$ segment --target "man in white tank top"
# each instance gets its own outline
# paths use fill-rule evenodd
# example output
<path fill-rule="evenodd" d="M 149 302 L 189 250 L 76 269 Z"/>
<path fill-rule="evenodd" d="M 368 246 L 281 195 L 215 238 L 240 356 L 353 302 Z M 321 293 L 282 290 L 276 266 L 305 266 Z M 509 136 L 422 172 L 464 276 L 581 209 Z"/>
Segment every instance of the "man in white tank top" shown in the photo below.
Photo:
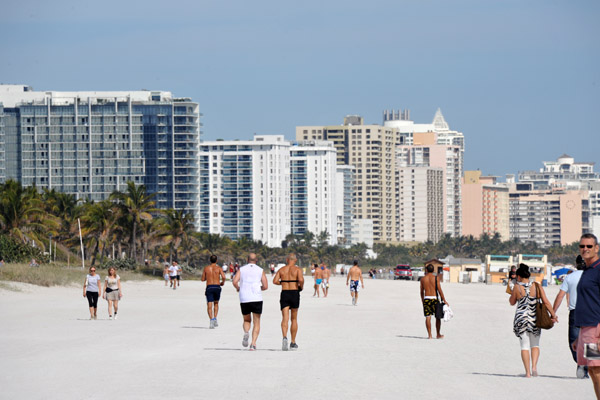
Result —
<path fill-rule="evenodd" d="M 268 284 L 266 276 L 263 269 L 256 264 L 257 260 L 256 254 L 250 253 L 248 257 L 248 264 L 242 266 L 236 274 L 233 280 L 233 285 L 239 293 L 242 314 L 243 316 L 243 326 L 244 334 L 242 344 L 246 348 L 248 345 L 249 333 L 251 325 L 253 325 L 252 336 L 252 340 L 249 351 L 256 350 L 256 343 L 260 330 L 260 319 L 262 312 L 263 299 L 262 298 L 262 291 L 268 289 Z"/>

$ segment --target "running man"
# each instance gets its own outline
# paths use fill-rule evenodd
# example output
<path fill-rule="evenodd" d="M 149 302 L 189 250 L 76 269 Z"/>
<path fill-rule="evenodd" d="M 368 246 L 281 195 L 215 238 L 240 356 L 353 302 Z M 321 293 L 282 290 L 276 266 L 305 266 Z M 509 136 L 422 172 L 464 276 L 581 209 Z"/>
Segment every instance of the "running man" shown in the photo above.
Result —
<path fill-rule="evenodd" d="M 221 288 L 225 283 L 226 278 L 222 268 L 217 265 L 217 255 L 211 255 L 210 260 L 211 264 L 204 268 L 201 281 L 206 281 L 207 284 L 205 294 L 207 301 L 207 310 L 210 320 L 209 330 L 218 327 L 217 316 L 219 308 L 219 303 L 221 291 Z"/>
<path fill-rule="evenodd" d="M 175 289 L 176 291 L 177 285 L 178 269 L 177 262 L 174 261 L 170 267 L 169 268 L 169 273 L 171 285 L 174 291 Z"/>
<path fill-rule="evenodd" d="M 249 333 L 251 325 L 253 325 L 252 340 L 249 350 L 253 351 L 256 350 L 256 343 L 260 330 L 260 321 L 263 305 L 262 293 L 260 292 L 268 289 L 268 282 L 265 274 L 262 268 L 256 265 L 257 257 L 255 253 L 250 253 L 248 257 L 248 264 L 242 266 L 236 274 L 233 280 L 233 285 L 239 293 L 240 302 L 243 319 L 243 326 L 244 334 L 242 344 L 244 347 L 248 347 Z"/>
<path fill-rule="evenodd" d="M 358 265 L 358 261 L 356 259 L 348 272 L 346 285 L 350 284 L 350 292 L 352 299 L 352 303 L 355 307 L 357 305 L 358 295 L 359 289 L 364 288 L 364 284 L 362 276 L 362 271 Z"/>
<path fill-rule="evenodd" d="M 320 297 L 320 289 L 319 289 L 324 277 L 324 271 L 319 267 L 315 264 L 314 281 L 314 286 L 315 292 L 312 297 L 318 296 L 316 297 Z"/>
<path fill-rule="evenodd" d="M 288 349 L 295 350 L 299 349 L 296 343 L 296 336 L 298 328 L 297 317 L 300 301 L 300 292 L 303 288 L 304 280 L 301 269 L 296 266 L 297 258 L 295 254 L 291 253 L 286 260 L 286 265 L 278 270 L 273 280 L 274 285 L 281 285 L 282 289 L 280 297 L 280 304 L 282 315 L 282 319 L 281 326 L 283 338 L 282 343 L 282 350 L 287 352 L 288 348 L 287 330 L 288 332 L 288 322 L 291 316 L 291 342 Z"/>
<path fill-rule="evenodd" d="M 424 315 L 426 318 L 426 327 L 428 334 L 428 338 L 432 340 L 431 325 L 431 316 L 435 314 L 435 308 L 438 303 L 437 296 L 437 292 L 439 292 L 441 298 L 444 303 L 448 305 L 441 287 L 441 285 L 437 276 L 433 274 L 434 270 L 434 266 L 429 263 L 426 267 L 426 275 L 420 280 L 420 294 L 423 305 Z M 441 339 L 445 336 L 441 334 L 441 319 L 436 318 L 436 323 L 437 339 Z"/>

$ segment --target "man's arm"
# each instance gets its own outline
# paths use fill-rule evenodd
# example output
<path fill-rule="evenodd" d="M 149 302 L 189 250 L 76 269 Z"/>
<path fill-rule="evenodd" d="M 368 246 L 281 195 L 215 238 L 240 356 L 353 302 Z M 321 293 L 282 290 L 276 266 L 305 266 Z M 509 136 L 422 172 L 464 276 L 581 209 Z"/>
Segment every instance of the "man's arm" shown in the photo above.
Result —
<path fill-rule="evenodd" d="M 556 313 L 561 304 L 566 292 L 562 290 L 559 290 L 559 292 L 556 297 L 554 302 L 553 309 L 555 313 Z"/>
<path fill-rule="evenodd" d="M 281 285 L 281 281 L 280 274 L 281 269 L 279 269 L 276 273 L 273 279 L 273 284 L 277 285 Z"/>
<path fill-rule="evenodd" d="M 220 273 L 220 286 L 224 286 L 226 280 L 226 276 L 222 268 L 219 269 Z"/>
<path fill-rule="evenodd" d="M 350 277 L 350 269 L 347 274 L 346 286 L 347 285 L 348 285 Z"/>
<path fill-rule="evenodd" d="M 206 274 L 207 268 L 206 266 L 203 270 L 203 272 L 201 277 L 201 281 L 204 281 L 202 282 L 206 281 Z"/>
<path fill-rule="evenodd" d="M 302 290 L 304 285 L 304 279 L 302 271 L 299 267 L 298 269 L 297 278 L 298 282 L 297 283 L 299 289 Z"/>
<path fill-rule="evenodd" d="M 359 276 L 361 284 L 361 286 L 364 290 L 365 287 L 362 274 L 362 269 L 361 271 L 359 267 L 358 270 L 359 268 Z"/>
<path fill-rule="evenodd" d="M 265 274 L 263 269 L 261 280 L 261 290 L 263 290 L 263 291 L 268 289 L 268 282 Z"/>
<path fill-rule="evenodd" d="M 446 305 L 450 305 L 449 304 L 445 298 L 441 285 L 441 284 L 438 280 L 438 290 L 440 294 L 442 300 Z"/>
<path fill-rule="evenodd" d="M 421 301 L 424 302 L 424 295 L 425 291 L 423 281 L 423 279 L 421 279 L 420 282 L 420 293 Z"/>
<path fill-rule="evenodd" d="M 236 289 L 238 292 L 240 289 L 239 285 L 240 277 L 240 270 L 238 270 L 234 278 L 233 279 L 232 283 L 233 285 Z"/>

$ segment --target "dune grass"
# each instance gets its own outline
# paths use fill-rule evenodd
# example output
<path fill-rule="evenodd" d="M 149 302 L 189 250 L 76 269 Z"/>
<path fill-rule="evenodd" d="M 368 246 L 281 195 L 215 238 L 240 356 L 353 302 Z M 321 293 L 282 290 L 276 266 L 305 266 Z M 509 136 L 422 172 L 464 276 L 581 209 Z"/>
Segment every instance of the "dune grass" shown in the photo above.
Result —
<path fill-rule="evenodd" d="M 5 264 L 0 270 L 0 281 L 11 282 L 20 282 L 47 287 L 56 286 L 83 285 L 83 283 L 88 271 L 80 268 L 69 267 L 51 264 L 45 264 L 38 267 L 31 267 L 27 264 Z M 158 279 L 144 274 L 133 271 L 116 271 L 123 281 Z M 97 269 L 97 273 L 104 279 L 107 274 L 106 270 Z M 2 288 L 8 289 L 5 283 Z"/>

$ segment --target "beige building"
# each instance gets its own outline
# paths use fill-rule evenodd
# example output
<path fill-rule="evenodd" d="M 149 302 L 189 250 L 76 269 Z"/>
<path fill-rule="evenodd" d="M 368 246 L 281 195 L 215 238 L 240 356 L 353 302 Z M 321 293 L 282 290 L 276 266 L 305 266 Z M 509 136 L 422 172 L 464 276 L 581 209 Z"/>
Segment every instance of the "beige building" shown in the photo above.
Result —
<path fill-rule="evenodd" d="M 589 195 L 588 191 L 571 190 L 567 191 L 539 190 L 530 190 L 527 185 L 519 184 L 512 184 L 509 192 L 510 232 L 511 239 L 515 238 L 524 242 L 533 241 L 542 247 L 550 247 L 556 245 L 566 245 L 578 241 L 583 232 L 589 232 Z"/>
<path fill-rule="evenodd" d="M 388 128 L 378 125 L 364 125 L 362 117 L 354 116 L 349 116 L 344 119 L 344 126 L 300 126 L 296 128 L 296 140 L 328 140 L 334 142 L 334 146 L 337 150 L 337 164 L 342 165 L 352 165 L 355 169 L 355 177 L 354 219 L 368 219 L 373 221 L 373 241 L 378 242 L 398 242 L 396 193 L 397 194 L 395 170 L 395 147 L 399 142 L 399 136 L 396 129 Z"/>
<path fill-rule="evenodd" d="M 398 215 L 399 241 L 404 242 L 420 242 L 431 241 L 436 243 L 444 232 L 444 200 L 443 196 L 444 178 L 444 172 L 442 168 L 428 167 L 416 167 L 397 167 L 398 183 L 396 187 L 400 188 L 398 196 Z"/>
<path fill-rule="evenodd" d="M 449 233 L 455 237 L 460 236 L 462 232 L 461 226 L 462 222 L 461 211 L 462 207 L 461 188 L 462 166 L 462 151 L 460 146 L 450 145 L 429 144 L 437 142 L 435 131 L 413 135 L 414 145 L 401 145 L 397 147 L 397 162 L 399 167 L 429 167 L 440 168 L 443 172 L 443 182 L 442 186 L 443 190 L 444 218 L 444 232 Z"/>
<path fill-rule="evenodd" d="M 462 234 L 466 236 L 471 235 L 477 238 L 484 233 L 491 235 L 499 233 L 503 241 L 509 240 L 510 235 L 509 228 L 509 191 L 508 186 L 497 183 L 497 178 L 490 176 L 481 176 L 481 171 L 465 171 L 462 186 L 461 197 L 462 195 Z"/>

